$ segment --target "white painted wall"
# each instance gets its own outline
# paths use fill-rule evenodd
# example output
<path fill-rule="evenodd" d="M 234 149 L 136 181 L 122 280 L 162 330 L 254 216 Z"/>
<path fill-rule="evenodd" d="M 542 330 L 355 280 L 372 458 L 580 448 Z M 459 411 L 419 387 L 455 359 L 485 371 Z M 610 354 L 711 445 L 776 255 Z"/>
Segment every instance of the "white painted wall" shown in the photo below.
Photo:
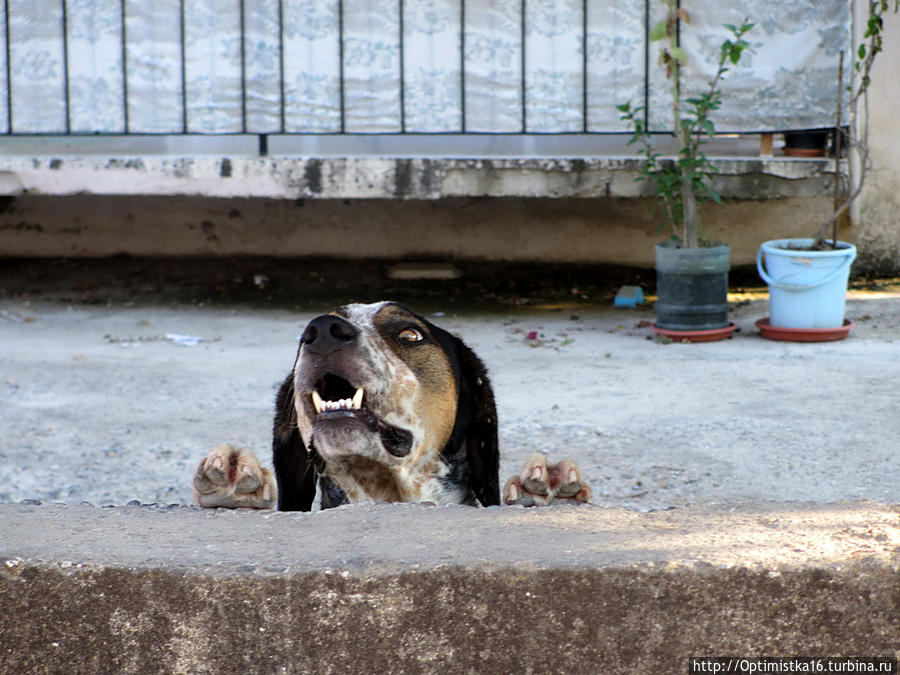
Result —
<path fill-rule="evenodd" d="M 862 264 L 893 272 L 900 268 L 900 114 L 900 13 L 887 16 L 884 38 L 884 50 L 877 58 L 873 70 L 869 112 L 871 157 L 872 167 L 866 179 L 854 227 Z"/>

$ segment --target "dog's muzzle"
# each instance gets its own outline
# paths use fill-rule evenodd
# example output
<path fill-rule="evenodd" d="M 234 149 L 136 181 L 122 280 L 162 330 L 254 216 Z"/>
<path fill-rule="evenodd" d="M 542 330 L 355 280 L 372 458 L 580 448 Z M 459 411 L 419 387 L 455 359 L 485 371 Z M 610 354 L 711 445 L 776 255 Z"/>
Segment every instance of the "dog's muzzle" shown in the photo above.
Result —
<path fill-rule="evenodd" d="M 341 317 L 334 315 L 323 315 L 310 321 L 301 338 L 303 345 L 303 358 L 311 363 L 304 364 L 304 370 L 321 372 L 320 377 L 313 376 L 308 394 L 314 413 L 314 436 L 352 426 L 362 427 L 370 433 L 378 435 L 384 449 L 393 456 L 400 458 L 410 454 L 413 439 L 412 432 L 387 424 L 377 417 L 367 405 L 365 388 L 352 382 L 352 357 L 343 354 L 350 354 L 358 345 L 361 332 L 356 326 Z"/>

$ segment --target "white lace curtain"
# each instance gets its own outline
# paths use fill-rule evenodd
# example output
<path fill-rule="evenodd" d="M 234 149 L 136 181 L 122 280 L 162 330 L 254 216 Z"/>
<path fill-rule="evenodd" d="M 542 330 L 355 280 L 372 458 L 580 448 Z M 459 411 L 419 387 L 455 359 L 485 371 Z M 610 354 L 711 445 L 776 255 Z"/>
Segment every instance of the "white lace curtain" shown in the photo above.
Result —
<path fill-rule="evenodd" d="M 615 105 L 627 101 L 648 105 L 650 124 L 659 131 L 668 127 L 668 83 L 656 64 L 658 45 L 646 45 L 647 29 L 663 12 L 658 0 L 162 0 L 9 0 L 0 6 L 0 133 L 29 133 L 478 133 L 623 132 Z M 757 131 L 831 126 L 836 103 L 838 53 L 849 48 L 850 0 L 764 0 L 750 4 L 733 0 L 684 0 L 693 20 L 681 32 L 690 60 L 689 81 L 697 85 L 711 74 L 724 33 L 723 23 L 739 23 L 748 13 L 757 26 L 749 36 L 755 51 L 727 75 L 725 104 L 715 119 L 720 130 Z"/>

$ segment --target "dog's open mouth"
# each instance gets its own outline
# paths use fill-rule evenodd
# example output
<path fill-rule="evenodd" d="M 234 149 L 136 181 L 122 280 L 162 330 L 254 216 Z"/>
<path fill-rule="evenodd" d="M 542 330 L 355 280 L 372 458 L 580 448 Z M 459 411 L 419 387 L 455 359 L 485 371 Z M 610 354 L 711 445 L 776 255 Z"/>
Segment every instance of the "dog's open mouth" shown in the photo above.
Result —
<path fill-rule="evenodd" d="M 361 410 L 363 406 L 364 392 L 363 387 L 354 387 L 344 378 L 331 374 L 327 374 L 317 382 L 311 394 L 312 402 L 316 413 L 320 415 L 327 412 Z"/>
<path fill-rule="evenodd" d="M 330 424 L 346 421 L 363 425 L 369 432 L 379 435 L 382 445 L 392 456 L 403 457 L 409 454 L 412 444 L 412 436 L 410 432 L 388 424 L 376 417 L 366 406 L 366 393 L 363 387 L 355 386 L 343 377 L 329 373 L 318 380 L 310 394 L 311 401 L 316 414 L 316 423 Z"/>

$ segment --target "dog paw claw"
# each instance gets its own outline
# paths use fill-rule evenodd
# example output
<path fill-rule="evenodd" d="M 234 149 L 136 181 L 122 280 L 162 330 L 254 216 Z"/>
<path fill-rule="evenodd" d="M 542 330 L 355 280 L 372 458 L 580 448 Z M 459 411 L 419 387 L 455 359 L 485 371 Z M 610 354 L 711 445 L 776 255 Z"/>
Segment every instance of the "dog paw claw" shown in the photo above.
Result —
<path fill-rule="evenodd" d="M 543 506 L 560 503 L 588 503 L 592 496 L 591 488 L 585 484 L 578 466 L 570 457 L 548 466 L 546 455 L 536 452 L 525 464 L 520 474 L 509 479 L 503 489 L 503 500 L 505 504 L 531 506 Z"/>
<path fill-rule="evenodd" d="M 258 459 L 252 452 L 224 444 L 214 449 L 201 461 L 196 470 L 193 481 L 195 499 L 200 506 L 212 508 L 216 507 L 268 509 L 274 507 L 276 491 L 275 481 L 270 471 L 262 467 Z"/>

